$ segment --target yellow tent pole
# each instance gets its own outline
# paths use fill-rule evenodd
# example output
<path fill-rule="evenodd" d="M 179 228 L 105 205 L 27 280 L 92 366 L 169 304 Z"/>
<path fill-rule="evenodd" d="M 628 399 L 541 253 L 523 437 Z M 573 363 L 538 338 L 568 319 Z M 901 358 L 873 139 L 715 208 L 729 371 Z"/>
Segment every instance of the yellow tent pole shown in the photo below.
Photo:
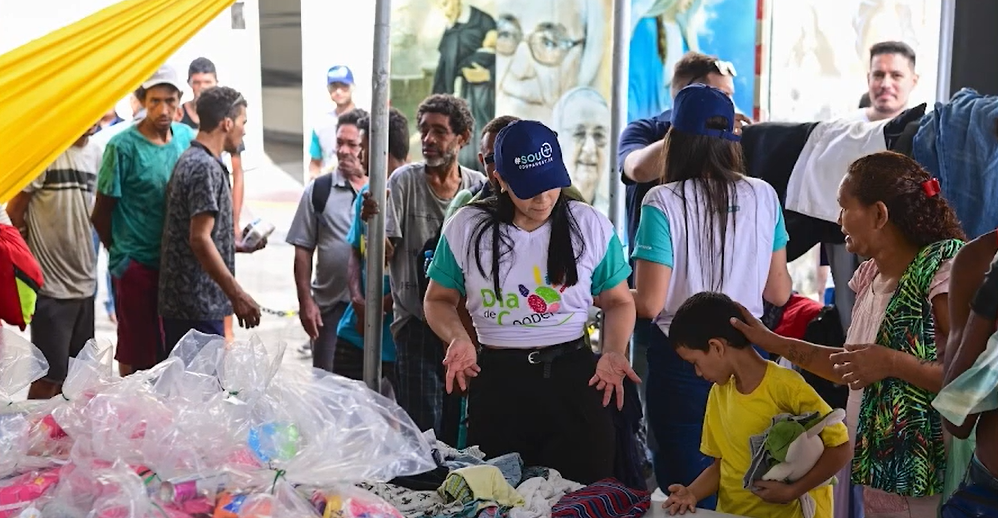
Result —
<path fill-rule="evenodd" d="M 232 4 L 235 0 L 124 0 L 0 56 L 0 202 L 8 201 L 50 164 L 116 103 L 149 77 L 186 42 Z"/>

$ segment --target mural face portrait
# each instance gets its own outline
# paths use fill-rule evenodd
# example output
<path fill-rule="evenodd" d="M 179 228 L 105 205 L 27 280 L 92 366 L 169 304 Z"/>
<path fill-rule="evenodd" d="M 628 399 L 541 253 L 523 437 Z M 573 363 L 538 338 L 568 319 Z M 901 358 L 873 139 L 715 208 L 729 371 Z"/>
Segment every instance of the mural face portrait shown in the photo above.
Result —
<path fill-rule="evenodd" d="M 599 193 L 608 188 L 607 177 L 609 166 L 609 140 L 611 114 L 607 103 L 599 92 L 591 88 L 578 88 L 570 91 L 559 101 L 554 111 L 553 127 L 558 134 L 559 143 L 563 151 L 563 158 L 574 185 L 589 203 L 596 201 Z"/>
<path fill-rule="evenodd" d="M 442 13 L 446 17 L 448 21 L 452 23 L 457 20 L 461 12 L 462 6 L 461 0 L 434 0 L 433 3 Z"/>
<path fill-rule="evenodd" d="M 505 0 L 498 5 L 497 28 L 497 72 L 496 113 L 513 114 L 522 118 L 549 121 L 554 104 L 568 90 L 576 86 L 589 86 L 594 80 L 601 61 L 604 43 L 602 23 L 589 23 L 594 18 L 603 19 L 601 3 L 593 0 L 566 0 L 545 2 L 537 0 Z"/>

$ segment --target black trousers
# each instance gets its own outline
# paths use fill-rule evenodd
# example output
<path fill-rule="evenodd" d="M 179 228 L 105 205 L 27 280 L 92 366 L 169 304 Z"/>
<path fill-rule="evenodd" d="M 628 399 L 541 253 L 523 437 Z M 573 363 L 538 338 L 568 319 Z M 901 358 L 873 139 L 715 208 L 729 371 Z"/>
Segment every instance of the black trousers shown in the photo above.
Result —
<path fill-rule="evenodd" d="M 363 381 L 364 371 L 364 350 L 340 338 L 336 344 L 334 355 L 333 368 L 334 373 L 344 377 L 359 381 Z M 395 367 L 394 362 L 387 362 L 383 361 L 381 366 L 382 370 L 382 378 L 390 383 L 393 389 L 397 383 L 395 376 Z"/>
<path fill-rule="evenodd" d="M 526 466 L 542 466 L 557 469 L 565 479 L 587 484 L 613 476 L 615 444 L 615 432 L 610 414 L 602 405 L 602 393 L 587 385 L 595 371 L 596 359 L 589 347 L 582 347 L 557 358 L 549 365 L 549 377 L 545 377 L 545 364 L 531 364 L 528 360 L 529 351 L 484 349 L 479 353 L 478 362 L 482 372 L 471 382 L 468 408 L 469 444 L 477 445 L 489 458 L 513 452 L 520 453 Z"/>

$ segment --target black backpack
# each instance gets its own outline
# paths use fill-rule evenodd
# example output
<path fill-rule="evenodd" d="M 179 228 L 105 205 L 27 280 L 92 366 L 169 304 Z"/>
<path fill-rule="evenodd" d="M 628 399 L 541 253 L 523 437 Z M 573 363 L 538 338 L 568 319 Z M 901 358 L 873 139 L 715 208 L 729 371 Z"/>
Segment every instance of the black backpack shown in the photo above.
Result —
<path fill-rule="evenodd" d="M 331 173 L 321 175 L 314 180 L 313 189 L 311 193 L 311 201 L 314 212 L 317 216 L 323 212 L 330 195 L 333 184 L 333 178 Z"/>
<path fill-rule="evenodd" d="M 846 338 L 843 331 L 839 314 L 836 307 L 830 305 L 824 307 L 820 312 L 807 326 L 803 340 L 812 343 L 832 347 L 843 347 Z M 808 384 L 812 386 L 821 397 L 833 408 L 846 408 L 849 392 L 847 386 L 834 383 L 803 369 L 797 369 Z"/>

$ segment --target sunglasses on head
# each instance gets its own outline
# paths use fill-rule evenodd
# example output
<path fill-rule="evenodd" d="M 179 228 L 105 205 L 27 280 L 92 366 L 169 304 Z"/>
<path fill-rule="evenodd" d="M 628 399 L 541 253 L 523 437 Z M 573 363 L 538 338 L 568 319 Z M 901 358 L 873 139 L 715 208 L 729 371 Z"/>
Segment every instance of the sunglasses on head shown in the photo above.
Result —
<path fill-rule="evenodd" d="M 711 73 L 718 73 L 724 76 L 737 77 L 737 73 L 733 64 L 728 61 L 715 60 L 709 64 L 710 70 L 704 70 L 702 74 L 698 74 L 692 78 L 687 82 L 686 86 L 696 83 L 700 83 Z"/>
<path fill-rule="evenodd" d="M 716 60 L 712 62 L 713 68 L 722 75 L 733 77 L 737 77 L 737 73 L 733 63 L 729 61 Z"/>

